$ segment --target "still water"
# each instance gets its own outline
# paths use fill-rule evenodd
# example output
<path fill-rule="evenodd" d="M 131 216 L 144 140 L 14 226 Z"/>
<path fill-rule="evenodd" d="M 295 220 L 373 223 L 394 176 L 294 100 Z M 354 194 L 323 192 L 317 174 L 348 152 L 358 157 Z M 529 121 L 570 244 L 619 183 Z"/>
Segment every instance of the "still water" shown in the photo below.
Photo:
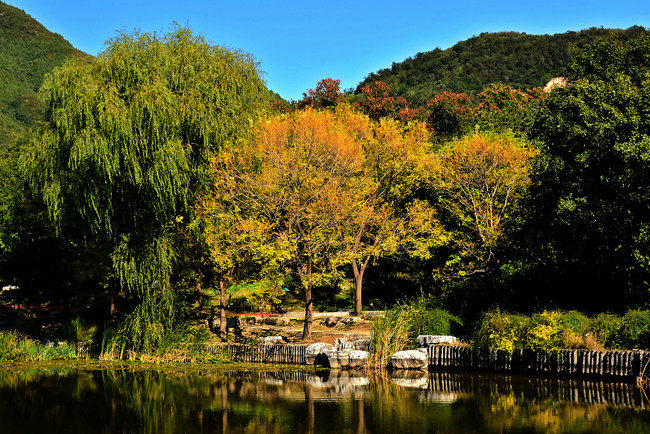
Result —
<path fill-rule="evenodd" d="M 522 432 L 650 433 L 650 404 L 642 390 L 630 384 L 534 377 L 447 373 L 384 374 L 370 377 L 359 372 L 215 372 L 208 369 L 188 371 L 162 370 L 52 368 L 35 370 L 0 370 L 0 433 L 237 433 L 331 433 Z"/>

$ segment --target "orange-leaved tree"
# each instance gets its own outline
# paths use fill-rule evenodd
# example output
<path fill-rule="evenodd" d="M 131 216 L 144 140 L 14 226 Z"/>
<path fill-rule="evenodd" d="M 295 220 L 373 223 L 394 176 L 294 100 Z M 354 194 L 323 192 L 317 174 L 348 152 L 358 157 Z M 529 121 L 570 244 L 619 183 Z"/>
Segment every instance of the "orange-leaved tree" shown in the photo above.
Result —
<path fill-rule="evenodd" d="M 340 247 L 331 222 L 333 208 L 340 203 L 339 199 L 355 184 L 356 176 L 363 168 L 363 151 L 361 142 L 367 129 L 358 124 L 365 121 L 362 116 L 350 116 L 343 120 L 336 112 L 307 109 L 262 120 L 257 126 L 257 138 L 254 142 L 241 144 L 233 148 L 230 157 L 224 152 L 221 159 L 232 158 L 232 162 L 213 166 L 216 181 L 214 196 L 223 198 L 223 212 L 234 215 L 228 222 L 237 222 L 233 226 L 235 235 L 243 230 L 241 223 L 255 219 L 262 230 L 244 240 L 264 253 L 256 257 L 274 258 L 272 261 L 258 262 L 260 268 L 296 276 L 305 301 L 305 316 L 303 339 L 311 335 L 313 309 L 312 292 L 315 287 L 327 284 L 336 276 L 337 254 Z M 215 250 L 229 251 L 234 245 L 229 241 L 215 243 Z"/>
<path fill-rule="evenodd" d="M 362 310 L 362 290 L 364 274 L 372 259 L 396 253 L 400 249 L 421 257 L 429 256 L 429 248 L 442 243 L 444 238 L 432 208 L 425 203 L 412 200 L 413 189 L 418 185 L 420 176 L 416 169 L 427 143 L 428 131 L 423 123 L 415 122 L 407 126 L 393 119 L 384 118 L 370 124 L 372 136 L 363 142 L 364 158 L 363 172 L 359 174 L 358 188 L 348 192 L 349 205 L 340 208 L 349 214 L 338 215 L 333 221 L 343 246 L 341 253 L 351 266 L 355 282 L 355 315 L 360 315 Z"/>
<path fill-rule="evenodd" d="M 375 124 L 366 116 L 342 104 L 334 110 L 322 111 L 309 108 L 259 122 L 256 142 L 240 145 L 231 154 L 221 153 L 222 164 L 213 165 L 215 181 L 214 201 L 211 206 L 230 216 L 225 220 L 226 228 L 236 228 L 228 240 L 223 241 L 221 233 L 211 238 L 215 252 L 226 256 L 225 264 L 230 264 L 230 249 L 238 251 L 236 239 L 251 244 L 257 252 L 251 263 L 296 276 L 305 301 L 305 318 L 303 338 L 311 336 L 314 288 L 331 284 L 340 277 L 340 269 L 351 263 L 357 284 L 357 313 L 361 311 L 361 282 L 370 258 L 393 252 L 401 245 L 411 243 L 413 251 L 426 255 L 425 242 L 416 243 L 414 234 L 427 232 L 421 239 L 432 240 L 430 227 L 437 227 L 430 211 L 422 203 L 407 204 L 408 183 L 414 175 L 414 155 L 423 144 L 424 126 L 411 126 L 408 131 L 398 122 L 387 120 Z M 263 263 L 256 259 L 270 257 L 276 262 Z M 250 219 L 258 220 L 258 225 L 251 224 Z M 216 254 L 212 259 L 218 263 Z"/>
<path fill-rule="evenodd" d="M 452 243 L 456 248 L 456 253 L 446 265 L 460 266 L 459 274 L 463 276 L 484 271 L 497 262 L 497 250 L 504 241 L 505 235 L 505 226 L 515 206 L 530 184 L 529 173 L 531 159 L 538 152 L 522 140 L 506 133 L 490 134 L 477 132 L 453 141 L 436 152 L 428 162 L 431 185 L 440 198 L 438 203 L 445 215 Z"/>

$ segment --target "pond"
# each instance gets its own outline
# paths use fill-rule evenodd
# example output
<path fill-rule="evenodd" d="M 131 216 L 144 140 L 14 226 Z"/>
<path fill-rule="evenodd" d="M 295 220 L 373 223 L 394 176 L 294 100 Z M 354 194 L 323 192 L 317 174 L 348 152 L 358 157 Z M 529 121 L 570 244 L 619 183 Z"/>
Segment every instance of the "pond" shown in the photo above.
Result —
<path fill-rule="evenodd" d="M 450 373 L 405 373 L 365 375 L 361 372 L 330 371 L 318 372 L 220 372 L 208 369 L 179 370 L 169 369 L 85 369 L 70 367 L 64 368 L 0 370 L 0 433 L 174 433 L 223 433 L 228 432 L 321 433 L 526 432 L 605 432 L 650 433 L 650 405 L 642 390 L 631 384 L 535 377 Z"/>

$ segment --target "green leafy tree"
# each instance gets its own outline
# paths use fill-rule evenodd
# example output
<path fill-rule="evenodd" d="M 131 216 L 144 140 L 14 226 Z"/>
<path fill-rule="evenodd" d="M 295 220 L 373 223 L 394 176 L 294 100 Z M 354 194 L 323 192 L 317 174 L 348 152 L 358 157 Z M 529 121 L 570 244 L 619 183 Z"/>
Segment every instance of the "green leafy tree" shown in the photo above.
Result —
<path fill-rule="evenodd" d="M 172 326 L 174 319 L 174 293 L 171 283 L 175 260 L 180 247 L 176 241 L 176 227 L 191 224 L 194 219 L 190 210 L 196 194 L 207 187 L 208 160 L 226 143 L 232 143 L 246 135 L 255 112 L 266 105 L 267 92 L 254 60 L 249 55 L 211 45 L 185 28 L 176 28 L 164 36 L 146 33 L 122 34 L 110 41 L 105 51 L 90 62 L 79 60 L 69 62 L 46 77 L 41 92 L 47 106 L 46 121 L 33 131 L 30 148 L 24 155 L 24 166 L 34 190 L 41 194 L 58 231 L 62 234 L 83 233 L 86 239 L 103 246 L 120 286 L 140 301 L 119 328 L 126 344 L 137 350 L 150 350 Z"/>
<path fill-rule="evenodd" d="M 531 256 L 539 260 L 541 279 L 553 288 L 539 292 L 546 300 L 557 304 L 586 306 L 590 309 L 617 308 L 649 302 L 650 262 L 650 164 L 650 37 L 647 32 L 639 32 L 636 37 L 624 42 L 610 38 L 603 39 L 574 55 L 568 87 L 551 91 L 534 126 L 532 136 L 542 143 L 542 156 L 534 181 L 530 205 L 529 230 L 533 237 L 528 243 L 537 247 Z M 605 298 L 593 297 L 594 293 L 619 295 Z"/>

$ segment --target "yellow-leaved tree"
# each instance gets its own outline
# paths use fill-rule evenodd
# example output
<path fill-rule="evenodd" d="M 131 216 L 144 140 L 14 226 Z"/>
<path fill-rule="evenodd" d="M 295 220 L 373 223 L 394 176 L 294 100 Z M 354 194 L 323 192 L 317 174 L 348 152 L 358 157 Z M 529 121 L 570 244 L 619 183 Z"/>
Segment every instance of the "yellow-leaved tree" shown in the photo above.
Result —
<path fill-rule="evenodd" d="M 448 277 L 454 274 L 463 276 L 484 271 L 497 262 L 497 251 L 505 239 L 505 228 L 513 210 L 530 183 L 529 172 L 531 159 L 538 152 L 523 140 L 506 133 L 482 133 L 476 132 L 451 142 L 434 153 L 427 163 L 430 177 L 430 184 L 439 196 L 438 205 L 444 213 L 450 240 L 456 252 L 448 262 L 443 274 Z"/>
<path fill-rule="evenodd" d="M 296 276 L 305 300 L 304 339 L 311 335 L 313 311 L 313 288 L 330 284 L 339 277 L 342 266 L 351 264 L 357 283 L 357 313 L 361 311 L 361 282 L 370 258 L 393 252 L 399 247 L 409 243 L 417 253 L 426 254 L 423 245 L 438 238 L 431 236 L 431 228 L 439 230 L 430 208 L 421 203 L 405 203 L 414 166 L 413 155 L 423 143 L 421 130 L 406 130 L 396 122 L 374 123 L 348 106 L 342 105 L 333 110 L 319 111 L 310 108 L 261 121 L 257 129 L 257 140 L 253 143 L 244 143 L 222 153 L 212 166 L 215 179 L 213 197 L 205 202 L 205 215 L 211 215 L 215 236 L 211 237 L 214 264 L 230 264 L 241 240 L 242 249 L 251 259 L 251 250 L 260 252 L 252 262 L 267 270 L 265 274 L 284 273 Z M 256 230 L 249 236 L 244 222 Z M 416 234 L 421 234 L 420 243 L 414 243 Z M 230 216 L 222 218 L 214 218 L 220 213 Z M 225 254 L 224 262 L 217 258 Z M 411 216 L 411 209 L 418 216 Z"/>

